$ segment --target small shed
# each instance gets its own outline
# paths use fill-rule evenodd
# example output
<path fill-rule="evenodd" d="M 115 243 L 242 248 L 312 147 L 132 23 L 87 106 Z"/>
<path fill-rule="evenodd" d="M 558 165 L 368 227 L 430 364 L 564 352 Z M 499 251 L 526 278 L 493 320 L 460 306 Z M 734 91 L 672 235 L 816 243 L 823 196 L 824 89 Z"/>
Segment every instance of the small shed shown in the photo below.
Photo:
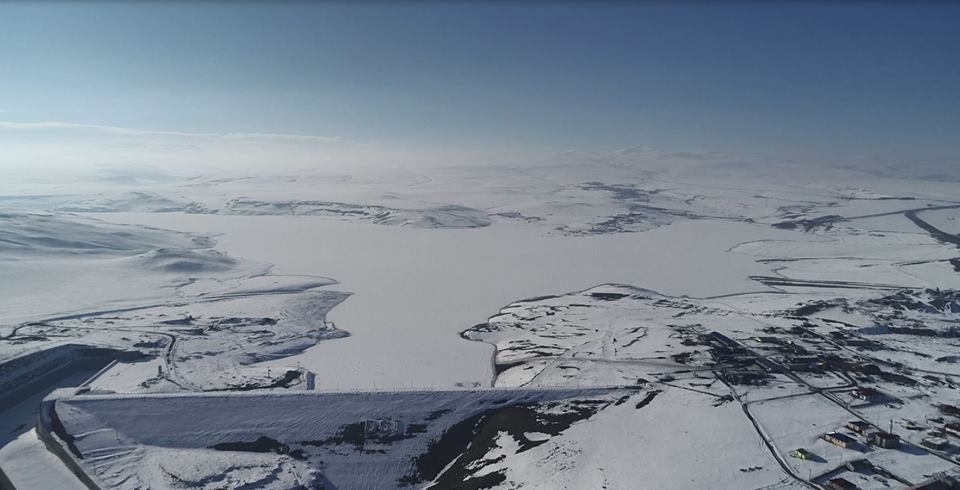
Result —
<path fill-rule="evenodd" d="M 803 448 L 799 448 L 789 452 L 790 456 L 798 459 L 805 460 L 809 460 L 814 458 L 814 454 Z"/>

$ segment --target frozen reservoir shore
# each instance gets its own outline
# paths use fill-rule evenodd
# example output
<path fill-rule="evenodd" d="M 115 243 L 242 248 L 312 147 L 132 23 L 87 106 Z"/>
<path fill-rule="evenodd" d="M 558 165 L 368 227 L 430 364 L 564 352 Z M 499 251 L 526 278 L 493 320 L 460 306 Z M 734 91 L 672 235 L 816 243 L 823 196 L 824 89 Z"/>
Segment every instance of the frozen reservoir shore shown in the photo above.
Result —
<path fill-rule="evenodd" d="M 427 229 L 392 227 L 291 216 L 238 216 L 119 213 L 96 215 L 100 219 L 201 233 L 215 233 L 218 248 L 232 255 L 273 263 L 274 274 L 318 274 L 338 279 L 337 288 L 353 294 L 329 312 L 329 319 L 351 336 L 334 342 L 321 342 L 304 353 L 277 362 L 287 365 L 297 362 L 318 374 L 318 388 L 433 386 L 488 386 L 494 377 L 489 346 L 461 339 L 457 334 L 469 326 L 480 323 L 503 306 L 519 298 L 564 292 L 609 282 L 644 285 L 667 293 L 705 296 L 765 289 L 746 276 L 769 272 L 770 268 L 746 256 L 726 252 L 741 242 L 788 236 L 789 232 L 736 221 L 684 221 L 639 234 L 617 234 L 575 237 L 548 235 L 543 228 L 511 224 L 473 229 Z M 705 234 L 714 237 L 710 242 L 699 239 Z"/>

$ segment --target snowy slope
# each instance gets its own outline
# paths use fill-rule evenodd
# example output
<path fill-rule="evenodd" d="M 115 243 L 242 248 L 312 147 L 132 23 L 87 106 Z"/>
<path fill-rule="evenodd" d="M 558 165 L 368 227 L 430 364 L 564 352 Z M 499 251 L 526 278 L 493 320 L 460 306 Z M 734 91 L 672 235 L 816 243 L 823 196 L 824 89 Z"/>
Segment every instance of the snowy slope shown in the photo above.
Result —
<path fill-rule="evenodd" d="M 601 389 L 565 389 L 561 390 L 510 390 L 297 394 L 152 395 L 148 396 L 84 395 L 60 397 L 56 402 L 56 415 L 84 467 L 106 485 L 115 488 L 219 488 L 225 485 L 234 487 L 285 488 L 302 485 L 312 488 L 374 488 L 420 487 L 449 478 L 447 474 L 468 463 L 459 453 L 483 434 L 485 427 L 499 423 L 505 410 L 525 410 L 542 415 L 520 422 L 525 432 L 544 434 L 531 441 L 520 432 L 514 434 L 522 443 L 538 445 L 580 424 L 591 424 L 591 417 L 630 391 Z"/>

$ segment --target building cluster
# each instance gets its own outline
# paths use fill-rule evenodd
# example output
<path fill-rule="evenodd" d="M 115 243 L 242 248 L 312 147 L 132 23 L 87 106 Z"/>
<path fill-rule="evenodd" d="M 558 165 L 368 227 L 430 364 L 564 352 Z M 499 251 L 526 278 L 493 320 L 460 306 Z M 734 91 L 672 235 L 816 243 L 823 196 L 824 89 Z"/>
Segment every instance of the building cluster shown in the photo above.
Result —
<path fill-rule="evenodd" d="M 804 343 L 811 342 L 819 342 L 803 327 L 795 327 L 783 332 L 804 338 L 793 338 L 769 335 L 759 335 L 749 338 L 756 345 L 750 349 L 744 344 L 722 333 L 714 331 L 701 337 L 699 342 L 710 346 L 709 353 L 725 381 L 731 384 L 746 385 L 761 385 L 766 383 L 772 375 L 780 373 L 806 373 L 821 374 L 831 371 L 858 373 L 866 375 L 879 375 L 884 373 L 875 363 L 844 357 L 832 352 L 813 352 Z M 859 388 L 853 392 L 855 397 L 871 402 L 881 401 L 884 397 L 873 388 Z M 753 349 L 763 352 L 762 356 Z"/>
<path fill-rule="evenodd" d="M 834 353 L 824 352 L 813 352 L 802 344 L 818 341 L 810 336 L 810 332 L 801 327 L 795 327 L 783 332 L 802 338 L 803 340 L 791 338 L 766 335 L 760 335 L 750 338 L 761 348 L 782 360 L 774 369 L 769 366 L 761 366 L 772 371 L 804 372 L 821 374 L 827 371 L 842 371 L 855 372 L 870 375 L 878 375 L 882 373 L 880 367 L 873 363 L 844 357 Z M 861 347 L 860 343 L 869 343 L 874 341 L 858 339 L 848 339 L 845 343 L 853 342 L 852 346 Z"/>
<path fill-rule="evenodd" d="M 700 343 L 711 346 L 709 352 L 722 379 L 729 384 L 742 385 L 763 385 L 776 374 L 805 373 L 823 374 L 829 371 L 850 373 L 861 382 L 872 379 L 865 376 L 883 375 L 885 380 L 901 375 L 883 371 L 877 364 L 853 357 L 844 357 L 834 352 L 816 352 L 812 345 L 822 341 L 805 328 L 795 327 L 789 330 L 771 328 L 763 333 L 788 333 L 794 336 L 758 335 L 749 338 L 750 346 L 716 331 L 700 336 Z M 833 431 L 819 436 L 825 441 L 844 449 L 867 451 L 869 446 L 885 449 L 894 449 L 901 446 L 901 436 L 877 428 L 865 421 L 853 420 L 844 425 L 845 432 Z M 945 422 L 941 419 L 936 420 L 942 425 L 919 442 L 924 448 L 945 452 L 950 446 L 950 436 L 960 438 L 960 422 Z M 871 386 L 860 385 L 849 391 L 852 400 L 872 404 L 897 400 L 893 397 Z M 833 342 L 862 349 L 873 349 L 873 341 L 845 335 L 835 336 Z M 960 405 L 938 404 L 937 408 L 942 414 L 952 417 L 960 417 Z M 790 456 L 802 460 L 818 459 L 816 455 L 804 448 L 798 448 L 790 452 Z M 834 478 L 825 486 L 838 489 L 857 488 L 854 484 L 842 478 Z M 944 483 L 937 481 L 927 488 L 955 488 L 938 486 Z M 875 468 L 866 460 L 859 461 L 877 471 L 883 468 Z M 913 381 L 906 377 L 905 382 Z"/>
<path fill-rule="evenodd" d="M 900 437 L 892 433 L 880 430 L 875 430 L 871 424 L 861 420 L 853 420 L 845 424 L 845 428 L 863 437 L 865 442 L 876 447 L 887 449 L 893 449 L 900 446 Z M 822 439 L 844 449 L 850 449 L 858 447 L 856 439 L 838 431 L 834 431 L 825 434 L 821 436 Z"/>
<path fill-rule="evenodd" d="M 843 449 L 851 449 L 856 447 L 857 443 L 855 439 L 845 434 L 838 432 L 829 432 L 821 436 L 822 439 Z"/>
<path fill-rule="evenodd" d="M 757 363 L 758 359 L 756 355 L 739 342 L 719 332 L 712 332 L 703 339 L 711 346 L 710 353 L 715 364 L 720 367 L 720 375 L 727 383 L 741 385 L 761 385 L 766 383 L 769 376 L 767 371 L 759 368 Z"/>
<path fill-rule="evenodd" d="M 900 436 L 881 430 L 874 430 L 872 425 L 861 420 L 849 421 L 844 427 L 864 437 L 868 443 L 874 446 L 887 449 L 891 449 L 899 447 L 900 443 Z"/>
<path fill-rule="evenodd" d="M 960 438 L 960 423 L 956 422 L 951 422 L 943 423 L 943 418 L 933 419 L 942 423 L 941 427 L 935 428 L 927 433 L 927 437 L 921 440 L 921 445 L 929 449 L 940 451 L 947 451 L 950 447 L 950 436 Z"/>

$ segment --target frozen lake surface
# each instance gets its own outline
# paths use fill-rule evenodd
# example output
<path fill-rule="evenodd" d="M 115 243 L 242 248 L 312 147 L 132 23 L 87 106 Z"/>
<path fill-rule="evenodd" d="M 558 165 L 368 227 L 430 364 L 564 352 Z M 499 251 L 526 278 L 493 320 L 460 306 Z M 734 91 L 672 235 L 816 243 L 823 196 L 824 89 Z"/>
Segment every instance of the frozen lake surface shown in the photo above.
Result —
<path fill-rule="evenodd" d="M 317 373 L 317 388 L 489 385 L 492 377 L 491 346 L 461 339 L 457 333 L 485 320 L 515 299 L 583 289 L 602 283 L 634 284 L 671 294 L 704 297 L 765 289 L 747 276 L 768 273 L 770 267 L 756 263 L 752 257 L 726 252 L 741 242 L 801 235 L 737 221 L 688 220 L 642 233 L 573 237 L 550 234 L 548 228 L 506 224 L 476 229 L 430 229 L 384 226 L 296 216 L 230 216 L 151 213 L 111 213 L 94 215 L 105 220 L 216 235 L 217 248 L 231 255 L 275 264 L 274 274 L 317 274 L 338 280 L 337 289 L 355 293 L 330 313 L 329 319 L 352 336 L 320 343 L 301 354 L 276 362 L 287 367 L 297 363 Z"/>

